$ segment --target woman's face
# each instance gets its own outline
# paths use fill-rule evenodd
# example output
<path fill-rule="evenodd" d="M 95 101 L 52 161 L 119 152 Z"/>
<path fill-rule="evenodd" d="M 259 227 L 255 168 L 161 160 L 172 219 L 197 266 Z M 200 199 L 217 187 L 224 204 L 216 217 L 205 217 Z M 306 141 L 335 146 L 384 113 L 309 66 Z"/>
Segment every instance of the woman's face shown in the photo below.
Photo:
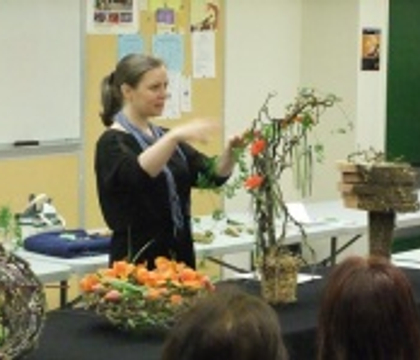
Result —
<path fill-rule="evenodd" d="M 161 115 L 164 108 L 165 102 L 167 95 L 168 78 L 166 69 L 162 66 L 151 70 L 144 74 L 141 80 L 135 88 L 128 87 L 128 89 L 125 93 L 125 97 L 128 103 L 132 108 L 132 110 L 142 118 L 152 117 Z"/>

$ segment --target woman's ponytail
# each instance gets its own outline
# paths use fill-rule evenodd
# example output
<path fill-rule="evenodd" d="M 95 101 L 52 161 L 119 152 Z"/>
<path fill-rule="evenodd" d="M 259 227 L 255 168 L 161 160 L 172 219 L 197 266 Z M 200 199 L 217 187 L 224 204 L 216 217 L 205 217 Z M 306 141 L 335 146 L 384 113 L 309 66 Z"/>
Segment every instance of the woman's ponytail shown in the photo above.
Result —
<path fill-rule="evenodd" d="M 103 110 L 100 115 L 103 123 L 107 127 L 112 126 L 114 115 L 118 113 L 122 106 L 122 97 L 119 90 L 115 85 L 114 80 L 114 71 L 111 74 L 107 76 L 102 80 L 101 87 L 101 101 Z"/>

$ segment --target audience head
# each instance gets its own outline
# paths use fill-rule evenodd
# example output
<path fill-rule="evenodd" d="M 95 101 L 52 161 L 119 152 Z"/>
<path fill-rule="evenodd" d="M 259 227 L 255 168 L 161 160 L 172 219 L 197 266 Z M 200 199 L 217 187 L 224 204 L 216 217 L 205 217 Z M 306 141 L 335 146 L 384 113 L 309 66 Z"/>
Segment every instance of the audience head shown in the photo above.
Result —
<path fill-rule="evenodd" d="M 220 288 L 212 295 L 200 301 L 186 314 L 180 320 L 172 330 L 164 345 L 162 360 L 220 360 L 282 360 L 287 359 L 286 351 L 281 337 L 279 321 L 277 316 L 273 309 L 261 299 L 242 292 L 236 288 Z"/>
<path fill-rule="evenodd" d="M 118 63 L 115 70 L 113 71 L 102 80 L 101 89 L 101 101 L 103 109 L 101 115 L 102 121 L 105 126 L 110 126 L 113 122 L 113 118 L 121 109 L 124 103 L 124 97 L 122 91 L 122 86 L 125 85 L 131 88 L 135 89 L 139 84 L 145 75 L 152 70 L 163 68 L 164 64 L 162 60 L 148 55 L 131 54 L 122 58 Z"/>
<path fill-rule="evenodd" d="M 374 257 L 365 258 L 357 257 L 352 257 L 345 260 L 334 269 L 329 277 L 320 311 L 318 327 L 318 360 L 407 360 L 420 359 L 420 321 L 410 284 L 404 273 L 384 258 Z"/>

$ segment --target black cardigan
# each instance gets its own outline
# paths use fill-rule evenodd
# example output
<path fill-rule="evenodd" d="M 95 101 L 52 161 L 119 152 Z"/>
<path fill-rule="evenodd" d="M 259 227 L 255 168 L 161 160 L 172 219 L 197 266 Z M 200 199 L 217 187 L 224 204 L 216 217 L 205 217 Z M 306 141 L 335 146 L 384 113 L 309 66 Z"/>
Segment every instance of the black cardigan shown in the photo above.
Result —
<path fill-rule="evenodd" d="M 105 220 L 108 226 L 113 232 L 110 255 L 110 263 L 117 260 L 127 259 L 131 260 L 144 248 L 136 262 L 148 261 L 149 267 L 153 267 L 153 260 L 158 256 L 166 256 L 185 263 L 195 268 L 195 260 L 192 240 L 189 210 L 190 206 L 191 188 L 197 184 L 199 174 L 211 180 L 216 185 L 222 185 L 227 179 L 210 174 L 209 158 L 186 143 L 181 143 L 180 147 L 187 161 L 176 150 L 167 164 L 173 175 L 181 205 L 181 209 L 184 219 L 184 231 L 174 234 L 174 230 L 168 198 L 168 191 L 165 177 L 163 172 L 153 178 L 144 171 L 138 162 L 138 156 L 142 150 L 140 146 L 132 135 L 115 129 L 107 129 L 96 143 L 95 168 L 98 194 L 100 206 Z"/>

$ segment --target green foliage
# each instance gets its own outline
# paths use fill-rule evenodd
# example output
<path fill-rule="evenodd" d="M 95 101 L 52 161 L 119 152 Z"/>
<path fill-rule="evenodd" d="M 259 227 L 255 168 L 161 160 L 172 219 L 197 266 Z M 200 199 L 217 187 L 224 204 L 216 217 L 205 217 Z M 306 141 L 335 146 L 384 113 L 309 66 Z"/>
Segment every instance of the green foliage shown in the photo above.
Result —
<path fill-rule="evenodd" d="M 5 205 L 0 207 L 0 229 L 3 242 L 12 242 L 16 245 L 21 245 L 22 237 L 21 227 L 19 225 L 10 207 Z"/>
<path fill-rule="evenodd" d="M 217 192 L 218 191 L 218 187 L 216 183 L 215 182 L 216 175 L 217 173 L 216 169 L 217 163 L 217 157 L 210 157 L 205 162 L 203 171 L 199 172 L 197 178 L 196 188 L 201 189 L 210 189 Z"/>

